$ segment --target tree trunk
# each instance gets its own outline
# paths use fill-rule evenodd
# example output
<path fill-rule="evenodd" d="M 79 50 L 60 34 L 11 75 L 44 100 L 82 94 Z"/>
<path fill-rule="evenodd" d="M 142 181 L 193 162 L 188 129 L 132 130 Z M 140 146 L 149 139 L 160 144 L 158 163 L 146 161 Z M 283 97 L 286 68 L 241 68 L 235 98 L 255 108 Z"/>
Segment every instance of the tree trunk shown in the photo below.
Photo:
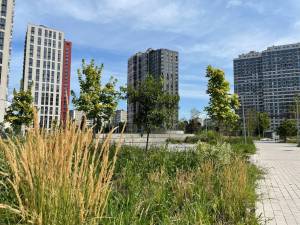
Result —
<path fill-rule="evenodd" d="M 146 151 L 148 151 L 149 143 L 149 139 L 150 133 L 151 132 L 147 131 L 147 136 L 146 147 Z"/>

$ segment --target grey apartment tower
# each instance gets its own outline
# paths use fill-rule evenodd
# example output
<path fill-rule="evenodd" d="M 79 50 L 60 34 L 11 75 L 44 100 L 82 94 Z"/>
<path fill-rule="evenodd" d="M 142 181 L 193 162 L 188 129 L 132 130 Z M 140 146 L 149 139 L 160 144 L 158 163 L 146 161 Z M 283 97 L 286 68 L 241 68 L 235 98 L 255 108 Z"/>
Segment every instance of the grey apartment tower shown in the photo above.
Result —
<path fill-rule="evenodd" d="M 252 109 L 254 109 L 259 112 L 267 112 L 271 119 L 271 131 L 275 131 L 282 120 L 295 117 L 292 110 L 295 105 L 295 98 L 299 95 L 300 97 L 300 43 L 294 44 L 276 46 L 272 46 L 261 52 L 251 52 L 247 54 L 243 54 L 234 60 L 234 77 L 235 93 L 239 95 L 246 112 Z"/>
<path fill-rule="evenodd" d="M 127 85 L 129 86 L 136 87 L 149 74 L 157 78 L 162 77 L 164 81 L 164 90 L 169 92 L 171 94 L 178 95 L 178 76 L 179 78 L 178 65 L 179 60 L 178 56 L 178 52 L 166 49 L 159 49 L 155 50 L 149 49 L 145 52 L 140 52 L 136 54 L 129 58 L 128 63 L 128 70 Z M 134 117 L 138 110 L 138 106 L 128 102 L 127 105 L 128 114 L 127 115 L 128 126 L 130 131 L 134 131 L 137 129 L 134 125 Z M 178 110 L 174 118 L 174 130 L 178 120 Z"/>

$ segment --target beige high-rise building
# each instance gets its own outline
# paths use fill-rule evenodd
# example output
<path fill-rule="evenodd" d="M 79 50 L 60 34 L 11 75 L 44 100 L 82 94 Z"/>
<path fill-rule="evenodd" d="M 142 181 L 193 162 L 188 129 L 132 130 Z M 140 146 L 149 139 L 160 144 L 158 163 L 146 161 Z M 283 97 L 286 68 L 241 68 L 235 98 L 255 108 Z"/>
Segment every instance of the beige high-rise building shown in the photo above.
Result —
<path fill-rule="evenodd" d="M 8 104 L 7 98 L 8 92 L 9 73 L 10 67 L 11 45 L 12 38 L 13 24 L 14 12 L 15 0 L 0 0 L 0 122 L 3 122 L 4 117 L 6 108 Z"/>
<path fill-rule="evenodd" d="M 38 110 L 38 112 L 40 127 L 46 128 L 51 128 L 53 121 L 60 122 L 61 108 L 62 84 L 64 60 L 64 33 L 60 31 L 41 25 L 33 25 L 28 25 L 25 44 L 23 80 L 22 88 L 25 90 L 31 89 L 34 99 L 34 103 Z"/>

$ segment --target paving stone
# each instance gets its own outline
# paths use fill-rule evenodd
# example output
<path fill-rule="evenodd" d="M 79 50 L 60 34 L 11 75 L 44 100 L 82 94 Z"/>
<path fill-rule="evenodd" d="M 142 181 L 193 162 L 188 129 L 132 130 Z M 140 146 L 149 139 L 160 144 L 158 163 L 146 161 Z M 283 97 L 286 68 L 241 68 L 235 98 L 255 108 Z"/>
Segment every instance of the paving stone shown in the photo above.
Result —
<path fill-rule="evenodd" d="M 252 161 L 262 168 L 266 173 L 264 179 L 258 182 L 257 192 L 260 197 L 260 202 L 255 205 L 257 205 L 256 209 L 257 215 L 261 215 L 262 221 L 267 221 L 261 224 L 273 225 L 271 224 L 281 225 L 300 225 L 300 149 L 293 144 L 287 144 L 267 142 L 255 142 L 256 146 L 258 150 L 256 155 L 254 155 Z"/>

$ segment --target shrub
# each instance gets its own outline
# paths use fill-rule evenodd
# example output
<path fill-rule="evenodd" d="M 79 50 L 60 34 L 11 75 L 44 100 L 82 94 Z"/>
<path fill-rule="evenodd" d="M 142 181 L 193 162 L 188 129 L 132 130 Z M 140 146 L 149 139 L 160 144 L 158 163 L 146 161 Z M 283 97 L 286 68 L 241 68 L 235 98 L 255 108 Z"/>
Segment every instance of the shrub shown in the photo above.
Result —
<path fill-rule="evenodd" d="M 172 138 L 168 138 L 166 141 L 166 143 L 175 144 L 180 144 L 184 142 L 184 141 L 178 139 Z"/>
<path fill-rule="evenodd" d="M 24 141 L 15 141 L 9 140 L 7 143 L 0 139 L 0 148 L 8 167 L 4 168 L 5 172 L 6 180 L 5 178 L 6 189 L 9 189 L 7 195 L 1 198 L 0 210 L 2 213 L 0 221 L 16 221 L 27 224 L 48 225 L 48 224 L 59 225 L 83 224 L 90 225 L 94 225 L 98 224 L 103 220 L 102 215 L 105 209 L 108 196 L 111 190 L 111 181 L 116 159 L 116 155 L 120 146 L 118 146 L 113 157 L 109 157 L 110 149 L 109 142 L 110 144 L 111 133 L 101 146 L 94 141 L 92 130 L 82 131 L 77 129 L 73 124 L 64 129 L 55 130 L 50 133 L 40 133 L 38 128 L 29 131 Z M 7 212 L 7 219 L 3 218 L 3 209 Z M 13 188 L 15 198 L 11 200 L 11 192 Z M 11 216 L 15 213 L 15 217 Z"/>
<path fill-rule="evenodd" d="M 199 143 L 197 142 L 201 141 L 201 138 L 198 136 L 187 136 L 185 139 L 184 143 L 185 141 L 185 143 L 194 144 Z"/>
<path fill-rule="evenodd" d="M 125 147 L 121 150 L 117 162 L 113 181 L 112 192 L 109 198 L 108 205 L 105 215 L 104 224 L 127 224 L 136 225 L 143 224 L 147 225 L 154 224 L 201 224 L 205 225 L 218 224 L 238 224 L 253 225 L 258 223 L 254 210 L 256 201 L 255 186 L 259 171 L 236 153 L 234 149 L 228 144 L 211 145 L 206 143 L 201 143 L 195 151 L 177 152 L 170 152 L 157 149 L 153 149 L 147 152 L 137 148 Z"/>

